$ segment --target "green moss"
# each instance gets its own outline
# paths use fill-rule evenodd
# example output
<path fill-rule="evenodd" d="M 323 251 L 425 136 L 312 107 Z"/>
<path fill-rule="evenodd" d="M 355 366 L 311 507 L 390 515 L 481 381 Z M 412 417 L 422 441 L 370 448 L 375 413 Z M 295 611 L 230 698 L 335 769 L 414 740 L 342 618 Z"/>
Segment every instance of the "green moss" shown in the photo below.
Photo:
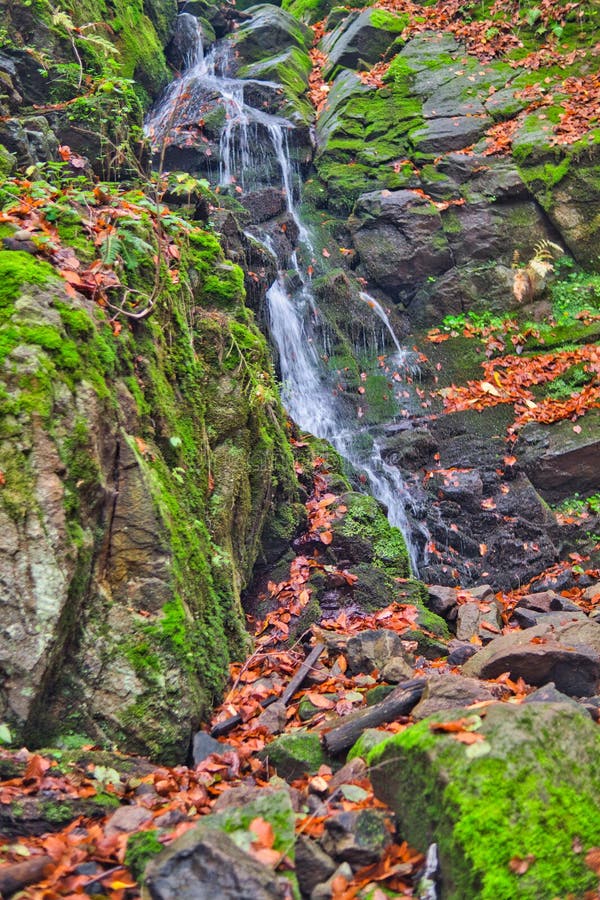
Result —
<path fill-rule="evenodd" d="M 268 759 L 270 764 L 276 769 L 279 775 L 289 781 L 299 778 L 306 774 L 315 774 L 321 766 L 329 762 L 323 750 L 318 734 L 304 731 L 298 730 L 282 735 L 262 750 L 259 755 L 263 759 Z"/>
<path fill-rule="evenodd" d="M 44 819 L 49 823 L 53 825 L 60 826 L 64 825 L 73 820 L 75 816 L 72 806 L 68 802 L 62 803 L 55 801 L 48 801 L 41 804 L 40 812 Z"/>
<path fill-rule="evenodd" d="M 142 885 L 144 881 L 144 872 L 147 865 L 154 857 L 164 849 L 164 845 L 158 840 L 157 833 L 155 829 L 145 831 L 141 831 L 128 836 L 124 861 L 135 879 Z"/>
<path fill-rule="evenodd" d="M 347 510 L 342 519 L 335 524 L 335 530 L 346 536 L 356 535 L 363 538 L 373 545 L 373 566 L 383 570 L 389 577 L 404 577 L 408 575 L 408 557 L 405 542 L 399 529 L 391 526 L 376 500 L 370 496 L 358 494 L 347 494 L 342 498 Z"/>
<path fill-rule="evenodd" d="M 39 260 L 27 253 L 19 251 L 0 250 L 0 310 L 7 310 L 10 306 L 19 296 L 21 287 L 26 284 L 42 285 L 57 280 L 56 271 L 47 263 Z"/>
<path fill-rule="evenodd" d="M 416 804 L 401 803 L 401 824 L 409 841 L 426 848 L 435 828 L 449 900 L 510 900 L 517 896 L 532 900 L 566 895 L 580 897 L 595 886 L 597 880 L 584 863 L 585 851 L 596 844 L 600 835 L 600 814 L 593 801 L 600 778 L 599 756 L 590 749 L 598 739 L 582 715 L 550 704 L 553 729 L 545 734 L 543 723 L 526 706 L 514 713 L 521 734 L 530 734 L 528 741 L 511 746 L 511 724 L 505 725 L 507 732 L 499 732 L 497 723 L 474 725 L 486 739 L 474 753 L 447 736 L 434 735 L 429 727 L 431 721 L 452 718 L 454 713 L 431 717 L 370 751 L 368 760 L 375 774 L 376 789 L 381 797 L 379 778 L 388 780 L 393 794 L 406 776 Z M 560 716 L 583 726 L 580 762 L 566 747 L 571 738 L 570 725 L 563 734 L 558 733 Z M 516 857 L 522 859 L 531 855 L 533 860 L 526 873 L 519 875 L 512 872 L 509 862 Z M 572 852 L 575 841 L 583 845 L 584 853 Z"/>

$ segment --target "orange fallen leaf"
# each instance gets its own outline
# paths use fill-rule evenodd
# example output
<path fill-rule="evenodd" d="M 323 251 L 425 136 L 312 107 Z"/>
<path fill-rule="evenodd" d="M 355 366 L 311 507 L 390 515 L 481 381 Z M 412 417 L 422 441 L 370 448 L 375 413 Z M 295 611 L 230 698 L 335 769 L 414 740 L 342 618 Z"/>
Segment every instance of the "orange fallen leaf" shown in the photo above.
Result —
<path fill-rule="evenodd" d="M 453 739 L 457 741 L 466 745 L 470 745 L 475 743 L 480 742 L 485 740 L 484 735 L 474 732 L 462 731 L 452 735 Z"/>

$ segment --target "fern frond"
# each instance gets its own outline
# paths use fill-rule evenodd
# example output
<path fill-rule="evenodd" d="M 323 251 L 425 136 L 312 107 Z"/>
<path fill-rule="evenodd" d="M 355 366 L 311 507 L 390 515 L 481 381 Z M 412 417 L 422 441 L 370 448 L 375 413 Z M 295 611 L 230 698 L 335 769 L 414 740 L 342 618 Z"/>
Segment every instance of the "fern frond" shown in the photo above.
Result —
<path fill-rule="evenodd" d="M 549 240 L 545 239 L 536 244 L 534 248 L 534 256 L 532 261 L 536 260 L 540 261 L 545 260 L 549 261 L 561 256 L 564 254 L 564 249 L 557 244 Z"/>

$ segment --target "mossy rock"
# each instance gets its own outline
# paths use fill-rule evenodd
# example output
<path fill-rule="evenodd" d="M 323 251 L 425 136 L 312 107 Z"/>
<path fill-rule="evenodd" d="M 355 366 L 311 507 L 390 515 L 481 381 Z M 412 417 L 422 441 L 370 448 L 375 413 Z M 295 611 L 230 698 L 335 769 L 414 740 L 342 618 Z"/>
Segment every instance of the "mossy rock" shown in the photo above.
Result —
<path fill-rule="evenodd" d="M 385 731 L 374 728 L 369 728 L 364 731 L 358 740 L 348 752 L 347 761 L 359 757 L 363 759 L 367 759 L 374 748 L 389 740 L 389 733 Z"/>
<path fill-rule="evenodd" d="M 405 542 L 400 530 L 389 523 L 380 504 L 373 498 L 367 495 L 349 492 L 341 496 L 341 502 L 347 509 L 343 516 L 333 524 L 334 539 L 339 536 L 340 541 L 351 542 L 354 538 L 369 545 L 371 549 L 371 558 L 373 565 L 390 578 L 409 576 L 409 563 Z"/>
<path fill-rule="evenodd" d="M 275 768 L 279 776 L 290 782 L 307 774 L 316 774 L 322 764 L 332 764 L 322 748 L 319 735 L 301 730 L 297 730 L 283 735 L 277 738 L 259 753 L 259 757 L 264 760 L 268 759 L 270 765 Z"/>
<path fill-rule="evenodd" d="M 397 812 L 400 833 L 412 844 L 424 852 L 433 841 L 439 846 L 444 900 L 511 900 L 517 896 L 526 900 L 546 900 L 567 895 L 580 898 L 597 887 L 597 876 L 585 865 L 585 854 L 600 842 L 600 814 L 596 801 L 600 787 L 600 733 L 586 713 L 558 703 L 539 703 L 519 706 L 495 704 L 481 717 L 466 709 L 453 710 L 431 717 L 376 747 L 368 756 L 375 793 Z M 474 733 L 484 738 L 471 744 L 459 743 L 451 734 L 431 732 L 432 722 L 453 720 L 467 716 Z M 529 861 L 520 875 L 516 859 Z"/>

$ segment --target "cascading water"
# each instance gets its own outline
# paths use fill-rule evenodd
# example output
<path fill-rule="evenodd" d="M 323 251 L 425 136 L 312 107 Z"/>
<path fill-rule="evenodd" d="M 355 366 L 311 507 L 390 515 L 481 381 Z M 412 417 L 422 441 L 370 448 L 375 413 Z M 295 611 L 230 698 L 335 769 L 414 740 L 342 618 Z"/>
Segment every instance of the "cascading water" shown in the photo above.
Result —
<path fill-rule="evenodd" d="M 332 375 L 322 360 L 328 355 L 326 331 L 320 325 L 321 318 L 308 275 L 302 269 L 294 252 L 288 262 L 296 274 L 293 280 L 281 272 L 267 293 L 270 335 L 277 351 L 282 384 L 282 398 L 289 415 L 303 429 L 329 441 L 348 462 L 366 477 L 372 494 L 387 507 L 389 522 L 401 529 L 406 541 L 413 571 L 417 572 L 417 549 L 412 539 L 407 510 L 411 508 L 411 498 L 399 470 L 384 461 L 380 444 L 367 427 L 363 427 L 351 418 L 348 405 L 333 392 Z M 189 106 L 199 85 L 203 91 L 217 91 L 225 110 L 225 123 L 220 133 L 219 152 L 219 182 L 221 186 L 234 185 L 243 189 L 264 183 L 264 173 L 269 171 L 270 185 L 277 178 L 285 197 L 287 211 L 298 229 L 298 241 L 309 256 L 313 254 L 311 236 L 298 211 L 297 179 L 290 158 L 288 135 L 294 126 L 289 121 L 254 108 L 245 102 L 245 91 L 249 84 L 263 88 L 279 88 L 270 82 L 246 81 L 229 76 L 230 52 L 226 44 L 215 47 L 205 57 L 201 50 L 190 56 L 193 62 L 167 91 L 161 102 L 148 118 L 146 129 L 156 144 L 165 139 L 173 126 L 182 98 Z M 409 356 L 396 337 L 384 308 L 364 291 L 360 296 L 382 323 L 395 348 L 393 360 L 396 369 L 410 371 Z M 250 235 L 272 251 L 270 236 L 256 225 Z M 264 160 L 266 146 L 272 157 L 269 164 Z M 299 286 L 291 290 L 289 285 L 292 280 Z"/>

